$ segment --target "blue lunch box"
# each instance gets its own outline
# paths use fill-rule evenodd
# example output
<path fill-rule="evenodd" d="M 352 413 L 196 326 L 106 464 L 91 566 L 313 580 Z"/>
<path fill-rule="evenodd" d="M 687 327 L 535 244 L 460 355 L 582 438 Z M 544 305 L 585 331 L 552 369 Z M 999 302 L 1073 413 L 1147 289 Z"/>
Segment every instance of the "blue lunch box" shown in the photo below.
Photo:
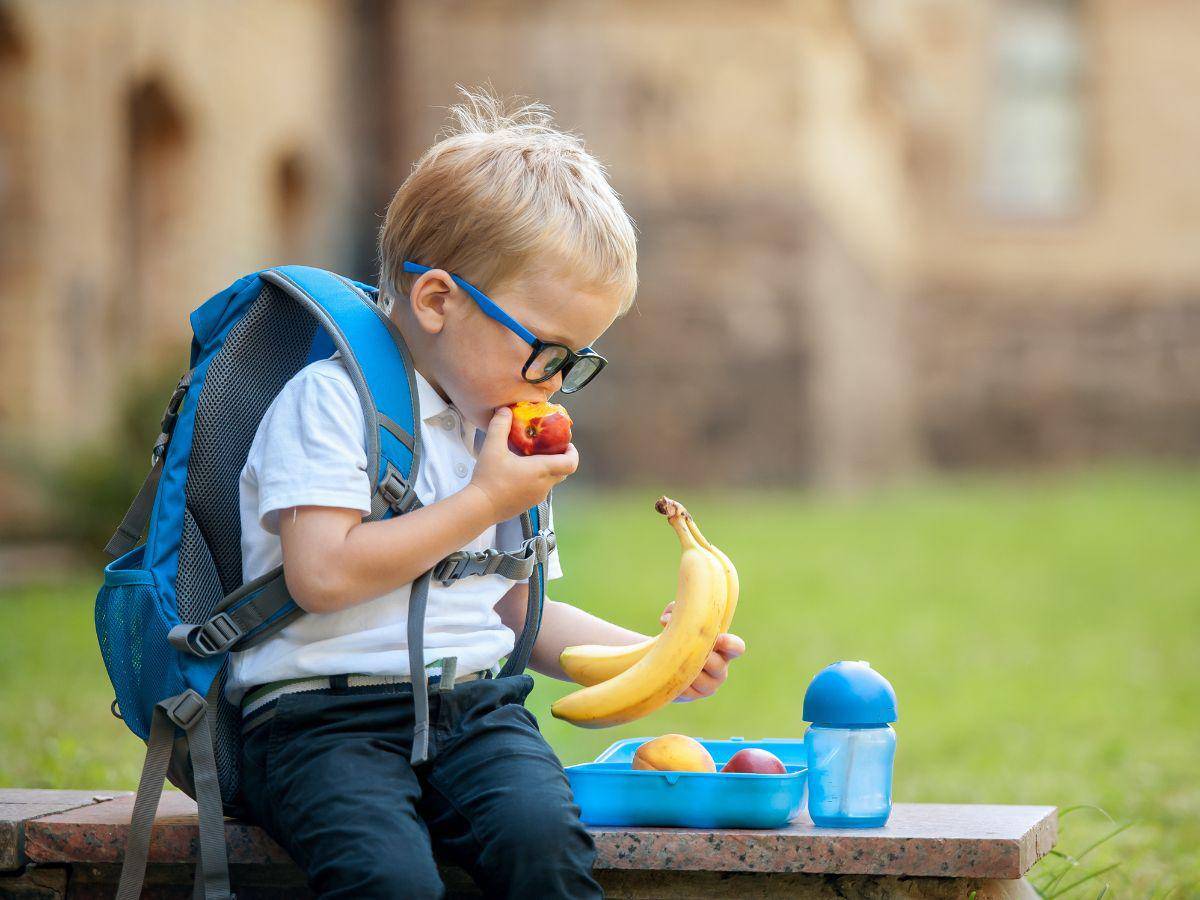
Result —
<path fill-rule="evenodd" d="M 631 767 L 636 748 L 652 738 L 643 737 L 618 741 L 601 753 L 594 762 L 570 766 L 565 769 L 584 823 L 599 826 L 661 826 L 707 828 L 779 828 L 800 814 L 804 804 L 807 772 L 804 740 L 800 739 L 758 739 L 699 740 L 720 768 L 739 750 L 752 747 L 770 751 L 785 764 L 786 774 L 667 772 L 635 770 Z"/>

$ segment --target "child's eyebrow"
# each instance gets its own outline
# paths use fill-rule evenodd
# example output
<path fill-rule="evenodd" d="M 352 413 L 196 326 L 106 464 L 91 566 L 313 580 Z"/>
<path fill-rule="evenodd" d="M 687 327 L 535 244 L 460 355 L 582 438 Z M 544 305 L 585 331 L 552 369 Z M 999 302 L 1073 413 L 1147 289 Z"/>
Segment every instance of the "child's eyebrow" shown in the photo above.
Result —
<path fill-rule="evenodd" d="M 569 341 L 551 330 L 538 327 L 536 323 L 528 323 L 526 326 L 541 340 L 546 343 L 553 343 L 562 344 L 569 347 L 572 346 Z"/>

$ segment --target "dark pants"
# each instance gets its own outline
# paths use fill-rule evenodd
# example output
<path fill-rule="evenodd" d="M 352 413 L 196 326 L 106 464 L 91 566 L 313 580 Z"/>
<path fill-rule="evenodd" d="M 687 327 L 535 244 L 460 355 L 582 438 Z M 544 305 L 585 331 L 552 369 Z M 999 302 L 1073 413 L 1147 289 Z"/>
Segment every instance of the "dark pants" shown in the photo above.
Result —
<path fill-rule="evenodd" d="M 411 686 L 347 688 L 337 693 L 287 694 L 277 702 L 275 716 L 245 737 L 242 790 L 252 815 L 294 858 L 319 896 L 355 898 L 442 897 L 444 890 L 433 855 L 467 870 L 488 897 L 587 898 L 603 896 L 591 873 L 595 846 L 581 822 L 562 766 L 523 704 L 534 683 L 529 675 L 460 683 L 449 693 L 430 693 L 430 762 L 414 769 L 409 765 L 413 719 Z"/>

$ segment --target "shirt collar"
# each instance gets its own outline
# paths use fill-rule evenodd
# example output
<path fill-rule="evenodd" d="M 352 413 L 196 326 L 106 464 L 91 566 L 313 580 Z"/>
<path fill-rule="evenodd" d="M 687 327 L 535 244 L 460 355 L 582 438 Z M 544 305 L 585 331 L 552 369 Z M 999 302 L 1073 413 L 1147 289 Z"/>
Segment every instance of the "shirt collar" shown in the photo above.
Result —
<path fill-rule="evenodd" d="M 440 395 L 424 376 L 418 371 L 414 370 L 414 378 L 416 386 L 420 413 L 424 422 L 428 423 L 432 420 L 442 415 L 452 407 Z"/>

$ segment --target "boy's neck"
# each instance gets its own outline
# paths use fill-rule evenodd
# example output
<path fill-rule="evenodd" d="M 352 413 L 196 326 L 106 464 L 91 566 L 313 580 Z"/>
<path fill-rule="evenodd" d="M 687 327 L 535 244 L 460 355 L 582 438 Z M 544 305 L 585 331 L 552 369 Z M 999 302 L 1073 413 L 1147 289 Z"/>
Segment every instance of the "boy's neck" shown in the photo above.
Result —
<path fill-rule="evenodd" d="M 444 401 L 449 404 L 453 403 L 442 387 L 430 364 L 427 355 L 423 334 L 411 334 L 410 329 L 406 327 L 402 317 L 392 315 L 391 319 L 402 337 L 407 348 L 415 370 L 423 377 Z"/>

